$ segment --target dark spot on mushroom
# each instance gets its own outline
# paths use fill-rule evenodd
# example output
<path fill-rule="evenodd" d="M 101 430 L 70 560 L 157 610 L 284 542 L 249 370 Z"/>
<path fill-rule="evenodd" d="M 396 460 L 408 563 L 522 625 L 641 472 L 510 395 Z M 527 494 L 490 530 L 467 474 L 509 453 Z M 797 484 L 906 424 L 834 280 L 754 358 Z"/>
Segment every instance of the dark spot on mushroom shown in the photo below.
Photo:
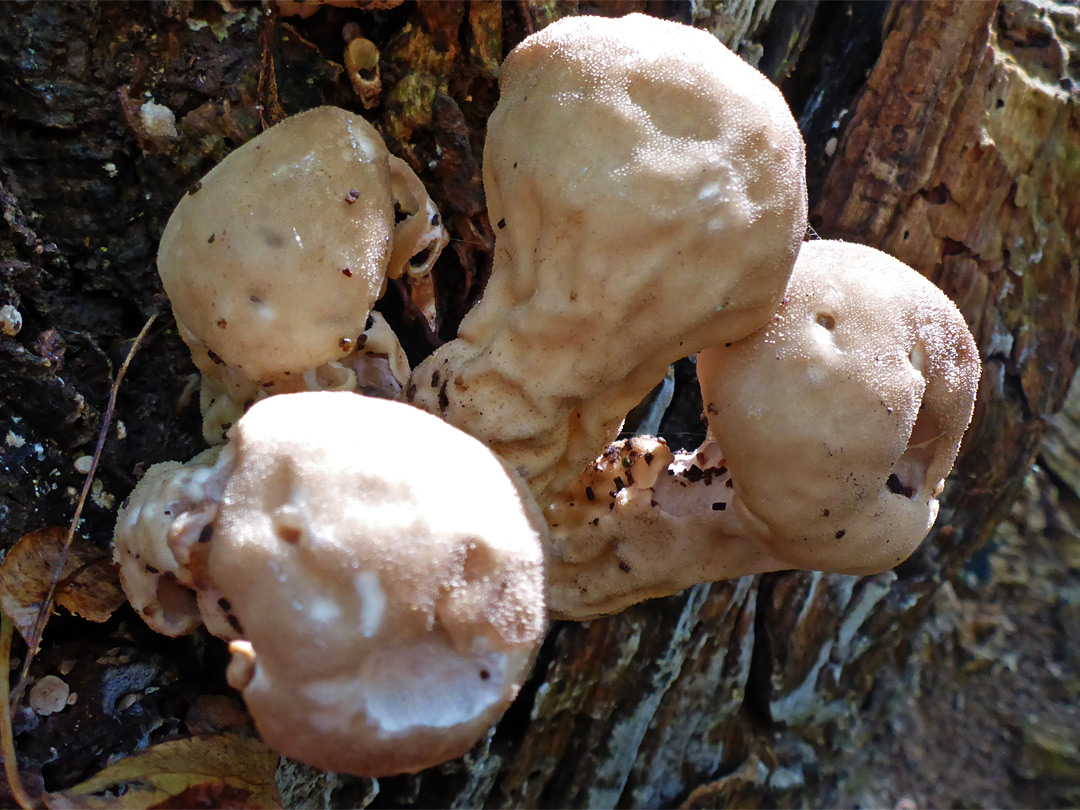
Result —
<path fill-rule="evenodd" d="M 428 261 L 432 252 L 432 248 L 430 246 L 415 254 L 409 261 L 411 267 L 418 268 L 423 267 Z"/>
<path fill-rule="evenodd" d="M 595 501 L 595 495 L 593 490 L 591 486 L 585 486 L 585 492 L 586 496 L 589 501 Z"/>
<path fill-rule="evenodd" d="M 632 487 L 635 483 L 635 480 L 632 473 L 632 469 L 627 469 L 625 473 L 626 474 L 627 484 Z"/>
<path fill-rule="evenodd" d="M 822 513 L 822 517 L 828 517 L 830 514 L 830 510 L 828 509 L 824 509 Z"/>
<path fill-rule="evenodd" d="M 707 404 L 706 409 L 709 414 L 714 415 L 718 414 L 718 410 L 714 404 L 710 402 Z"/>
<path fill-rule="evenodd" d="M 726 503 L 722 502 L 714 502 L 712 505 L 712 511 L 722 511 L 726 510 Z"/>
<path fill-rule="evenodd" d="M 449 407 L 449 399 L 447 393 L 447 382 L 444 382 L 439 389 L 438 398 L 438 403 L 441 410 L 444 411 Z"/>
<path fill-rule="evenodd" d="M 729 478 L 725 482 L 725 486 L 728 488 L 733 488 L 733 480 Z"/>
<path fill-rule="evenodd" d="M 227 320 L 224 318 L 220 318 L 216 323 L 216 324 L 219 328 L 223 328 L 223 329 L 227 327 Z"/>
<path fill-rule="evenodd" d="M 479 673 L 480 678 L 485 681 L 490 679 L 491 675 L 489 671 L 485 669 L 481 669 Z"/>
<path fill-rule="evenodd" d="M 144 567 L 146 572 L 155 575 L 160 573 L 160 570 L 152 565 L 146 564 Z"/>
<path fill-rule="evenodd" d="M 298 543 L 302 539 L 303 533 L 299 528 L 292 526 L 280 526 L 275 526 L 275 532 L 279 538 L 285 542 L 292 544 Z"/>
<path fill-rule="evenodd" d="M 225 362 L 215 353 L 213 351 L 208 349 L 206 353 L 209 359 L 216 364 L 221 365 Z"/>
<path fill-rule="evenodd" d="M 227 612 L 231 610 L 231 603 L 225 598 L 223 597 L 218 600 L 217 604 L 223 611 Z"/>
<path fill-rule="evenodd" d="M 216 238 L 216 234 L 212 233 L 210 237 L 208 238 L 207 242 L 208 244 L 212 244 L 214 243 Z"/>
<path fill-rule="evenodd" d="M 590 521 L 590 525 L 594 526 L 594 527 L 598 525 L 599 523 L 600 518 L 598 517 Z"/>
<path fill-rule="evenodd" d="M 844 537 L 846 533 L 846 530 L 840 530 L 836 532 L 835 537 L 836 539 L 840 539 Z"/>
<path fill-rule="evenodd" d="M 833 316 L 826 313 L 818 313 L 816 316 L 816 323 L 826 329 L 830 331 L 834 329 L 836 325 L 835 319 Z"/>
<path fill-rule="evenodd" d="M 354 274 L 350 267 L 346 267 L 341 270 L 343 275 L 349 278 L 353 277 Z"/>
<path fill-rule="evenodd" d="M 646 465 L 650 465 L 653 459 L 653 455 L 650 451 L 643 454 L 643 458 L 646 464 Z"/>
<path fill-rule="evenodd" d="M 363 349 L 368 339 L 368 335 L 363 333 L 358 336 L 355 342 L 357 350 Z"/>
<path fill-rule="evenodd" d="M 617 476 L 614 479 L 614 483 L 616 488 L 614 492 L 618 492 L 625 488 L 626 486 L 621 477 Z"/>
<path fill-rule="evenodd" d="M 618 564 L 619 569 L 625 573 L 631 573 L 631 567 L 624 561 L 620 560 Z"/>
<path fill-rule="evenodd" d="M 244 635 L 243 628 L 239 621 L 235 616 L 230 613 L 228 613 L 225 618 L 232 628 L 240 635 Z"/>
<path fill-rule="evenodd" d="M 198 538 L 198 543 L 205 543 L 210 542 L 213 536 L 213 526 L 208 524 L 202 529 Z"/>
<path fill-rule="evenodd" d="M 430 384 L 432 388 L 438 387 L 440 376 L 439 371 L 435 370 L 432 375 L 431 382 Z"/>
<path fill-rule="evenodd" d="M 250 302 L 257 304 L 262 303 L 262 299 L 258 296 L 254 295 L 250 295 L 249 298 Z"/>
<path fill-rule="evenodd" d="M 375 322 L 373 317 L 370 313 L 367 317 L 365 324 L 364 331 L 369 331 L 373 327 Z"/>
<path fill-rule="evenodd" d="M 441 219 L 440 214 L 437 212 L 432 215 L 429 223 L 433 226 L 437 226 L 441 224 Z"/>
<path fill-rule="evenodd" d="M 721 476 L 727 473 L 728 471 L 727 467 L 723 465 L 715 469 L 715 474 Z"/>
<path fill-rule="evenodd" d="M 891 473 L 886 482 L 887 487 L 891 493 L 901 495 L 908 498 L 914 497 L 914 488 L 904 485 L 898 476 L 894 473 Z"/>
<path fill-rule="evenodd" d="M 505 228 L 507 223 L 506 222 L 505 218 L 501 218 L 498 222 L 496 227 L 499 229 L 503 229 Z"/>
<path fill-rule="evenodd" d="M 411 403 L 414 400 L 417 389 L 415 384 L 411 383 L 406 387 L 406 400 Z"/>
<path fill-rule="evenodd" d="M 360 196 L 360 192 L 356 189 L 350 189 L 345 198 L 345 201 L 350 205 L 354 204 L 358 200 Z"/>

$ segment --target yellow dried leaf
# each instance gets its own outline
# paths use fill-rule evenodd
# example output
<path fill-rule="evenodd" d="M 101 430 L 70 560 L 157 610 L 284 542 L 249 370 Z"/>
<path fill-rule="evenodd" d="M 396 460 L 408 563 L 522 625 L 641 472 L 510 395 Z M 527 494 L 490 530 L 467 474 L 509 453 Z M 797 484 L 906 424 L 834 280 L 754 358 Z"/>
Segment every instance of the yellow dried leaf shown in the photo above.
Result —
<path fill-rule="evenodd" d="M 126 602 L 126 597 L 121 586 L 117 567 L 109 556 L 102 556 L 79 569 L 68 579 L 63 580 L 56 596 L 56 602 L 75 615 L 93 622 L 105 622 Z"/>
<path fill-rule="evenodd" d="M 24 639 L 29 642 L 42 601 L 46 598 L 67 533 L 66 528 L 48 527 L 23 536 L 11 549 L 0 567 L 0 605 Z M 106 621 L 124 601 L 117 573 L 108 553 L 84 538 L 76 536 L 66 558 L 56 593 L 56 601 L 78 615 L 93 621 Z"/>
<path fill-rule="evenodd" d="M 64 792 L 49 794 L 45 803 L 53 810 L 148 810 L 155 807 L 195 806 L 213 808 L 281 808 L 281 801 L 275 781 L 275 771 L 280 757 L 260 741 L 229 734 L 199 736 L 162 743 L 111 765 L 90 779 Z M 189 804 L 197 799 L 197 805 Z"/>

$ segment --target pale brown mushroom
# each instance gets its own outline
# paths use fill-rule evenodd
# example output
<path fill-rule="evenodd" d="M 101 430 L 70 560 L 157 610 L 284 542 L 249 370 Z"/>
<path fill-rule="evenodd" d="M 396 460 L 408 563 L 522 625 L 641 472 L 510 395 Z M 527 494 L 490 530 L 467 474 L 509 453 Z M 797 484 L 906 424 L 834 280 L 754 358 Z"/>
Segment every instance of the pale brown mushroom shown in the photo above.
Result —
<path fill-rule="evenodd" d="M 939 497 L 971 416 L 980 370 L 978 351 L 959 311 L 938 288 L 906 265 L 872 248 L 835 241 L 804 243 L 784 299 L 773 322 L 745 339 L 702 350 L 697 361 L 710 437 L 696 452 L 675 454 L 651 436 L 614 444 L 546 512 L 551 531 L 549 601 L 555 616 L 583 618 L 616 611 L 645 598 L 673 593 L 697 583 L 795 567 L 858 575 L 878 573 L 899 564 L 917 548 L 937 517 Z"/>
<path fill-rule="evenodd" d="M 481 439 L 524 476 L 542 504 L 568 485 L 617 433 L 623 417 L 664 376 L 670 363 L 709 344 L 739 338 L 766 323 L 778 303 L 805 228 L 804 146 L 782 95 L 771 83 L 706 32 L 639 14 L 616 19 L 585 16 L 562 19 L 523 41 L 505 60 L 500 73 L 501 97 L 488 125 L 484 157 L 484 184 L 496 240 L 494 267 L 482 298 L 462 322 L 458 336 L 413 371 L 411 400 Z"/>
<path fill-rule="evenodd" d="M 375 777 L 419 770 L 463 754 L 495 723 L 518 692 L 545 631 L 543 517 L 522 484 L 477 440 L 410 405 L 343 392 L 319 392 L 276 395 L 255 404 L 238 423 L 216 464 L 206 472 L 153 467 L 118 522 L 117 555 L 122 560 L 152 544 L 189 588 L 210 631 L 232 642 L 228 679 L 242 694 L 263 739 L 281 753 L 324 769 Z M 162 515 L 159 493 L 177 489 L 159 482 L 194 477 L 201 483 L 174 511 L 172 526 L 140 535 L 139 546 L 129 549 L 131 515 Z M 149 619 L 161 612 L 144 602 L 140 612 Z"/>
<path fill-rule="evenodd" d="M 219 408 L 205 418 L 204 436 L 210 443 L 222 443 L 224 432 L 248 403 L 264 395 L 319 387 L 355 390 L 357 368 L 379 361 L 359 350 L 373 305 L 388 281 L 409 269 L 411 275 L 424 276 L 447 239 L 421 183 L 404 162 L 390 155 L 378 133 L 363 119 L 338 108 L 322 107 L 288 118 L 232 152 L 180 201 L 165 228 L 158 255 L 158 268 L 181 332 L 206 383 L 202 399 L 204 413 Z M 396 346 L 390 368 L 404 365 L 404 353 Z M 414 269 L 407 260 L 418 253 L 424 257 Z M 395 207 L 407 216 L 395 225 Z M 403 378 L 386 395 L 395 395 Z"/>

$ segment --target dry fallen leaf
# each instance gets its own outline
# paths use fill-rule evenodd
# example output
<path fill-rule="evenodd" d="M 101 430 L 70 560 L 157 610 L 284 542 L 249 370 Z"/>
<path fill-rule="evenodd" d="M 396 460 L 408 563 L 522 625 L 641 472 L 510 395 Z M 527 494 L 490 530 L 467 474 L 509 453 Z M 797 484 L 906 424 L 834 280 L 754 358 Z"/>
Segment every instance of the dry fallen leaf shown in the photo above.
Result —
<path fill-rule="evenodd" d="M 64 792 L 49 794 L 45 803 L 53 810 L 147 810 L 158 807 L 245 808 L 281 808 L 281 801 L 275 781 L 275 772 L 280 757 L 259 740 L 229 734 L 199 736 L 162 743 L 111 765 L 90 779 Z"/>
<path fill-rule="evenodd" d="M 13 546 L 0 566 L 0 605 L 24 639 L 29 643 L 41 604 L 48 594 L 55 566 L 63 548 L 67 530 L 59 527 L 48 527 L 25 535 Z M 76 536 L 68 553 L 58 585 L 55 600 L 73 613 L 92 621 L 101 622 L 107 620 L 125 601 L 116 570 L 108 553 L 85 539 Z"/>

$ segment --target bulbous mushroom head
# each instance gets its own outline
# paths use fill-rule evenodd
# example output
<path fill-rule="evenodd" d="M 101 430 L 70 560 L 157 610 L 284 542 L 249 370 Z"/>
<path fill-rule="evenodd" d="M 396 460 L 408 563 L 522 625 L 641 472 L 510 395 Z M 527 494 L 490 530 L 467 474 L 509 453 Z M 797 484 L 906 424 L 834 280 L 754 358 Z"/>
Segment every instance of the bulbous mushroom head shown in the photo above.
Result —
<path fill-rule="evenodd" d="M 177 320 L 200 369 L 222 363 L 241 372 L 247 379 L 261 383 L 310 369 L 349 354 L 384 283 L 394 229 L 394 212 L 389 155 L 380 136 L 365 120 L 334 107 L 320 107 L 287 119 L 232 152 L 180 201 L 163 233 L 157 265 Z"/>
<path fill-rule="evenodd" d="M 892 257 L 868 247 L 836 241 L 814 241 L 803 244 L 784 301 L 773 323 L 740 341 L 700 352 L 698 368 L 711 438 L 720 446 L 736 492 L 731 506 L 763 546 L 790 567 L 861 575 L 883 571 L 906 559 L 926 535 L 936 518 L 943 481 L 950 471 L 971 415 L 981 367 L 976 346 L 959 311 L 930 281 Z"/>
<path fill-rule="evenodd" d="M 233 430 L 235 459 L 210 544 L 208 571 L 236 629 L 228 680 L 240 690 L 265 741 L 282 753 L 324 769 L 371 776 L 417 771 L 460 755 L 484 735 L 517 693 L 545 631 L 543 517 L 524 489 L 493 454 L 473 438 L 408 405 L 339 392 L 281 394 L 255 404 Z"/>
<path fill-rule="evenodd" d="M 489 121 L 484 153 L 484 186 L 496 240 L 493 269 L 482 298 L 461 323 L 457 339 L 423 363 L 414 375 L 416 403 L 481 438 L 523 474 L 542 503 L 568 484 L 614 438 L 625 415 L 663 378 L 669 364 L 709 344 L 740 338 L 766 323 L 780 300 L 806 226 L 805 153 L 799 130 L 777 88 L 706 32 L 640 14 L 614 19 L 584 16 L 563 19 L 522 41 L 500 68 L 500 100 Z"/>
<path fill-rule="evenodd" d="M 574 289 L 574 276 L 534 291 L 543 255 L 534 263 L 534 248 L 568 240 L 584 269 L 597 256 L 597 269 L 581 281 L 588 302 L 615 309 L 611 321 L 645 303 L 655 319 L 684 317 L 688 298 L 708 297 L 715 310 L 728 312 L 723 339 L 745 334 L 762 323 L 778 301 L 805 228 L 805 155 L 802 139 L 782 96 L 771 83 L 706 32 L 636 13 L 618 19 L 585 16 L 562 19 L 525 40 L 505 61 L 500 74 L 500 101 L 489 121 L 484 156 L 484 179 L 491 222 L 498 224 L 499 246 L 517 257 L 514 289 L 540 298 L 560 296 L 558 309 L 575 310 L 564 294 Z M 678 283 L 666 278 L 659 293 L 653 293 L 659 264 L 651 260 L 659 251 L 677 269 Z"/>

